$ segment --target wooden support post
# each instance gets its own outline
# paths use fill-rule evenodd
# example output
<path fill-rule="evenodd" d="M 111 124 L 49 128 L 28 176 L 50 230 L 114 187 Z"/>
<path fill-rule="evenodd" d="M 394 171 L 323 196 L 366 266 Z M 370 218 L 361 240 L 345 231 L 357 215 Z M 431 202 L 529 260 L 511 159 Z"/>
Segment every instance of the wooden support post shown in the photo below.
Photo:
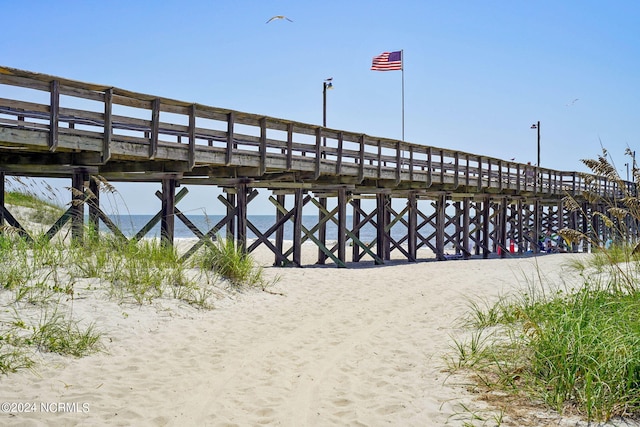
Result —
<path fill-rule="evenodd" d="M 319 209 L 318 218 L 319 224 L 318 235 L 318 239 L 324 247 L 326 245 L 326 222 L 322 221 L 325 217 L 325 214 L 322 209 Z M 317 264 L 324 265 L 327 257 L 322 248 L 318 247 L 318 257 Z M 327 197 L 320 197 L 319 200 L 320 206 L 325 209 L 327 208 Z"/>
<path fill-rule="evenodd" d="M 246 183 L 241 183 L 236 186 L 237 208 L 237 247 L 242 253 L 246 253 L 247 243 L 247 208 L 248 202 L 247 198 L 249 190 Z"/>
<path fill-rule="evenodd" d="M 386 217 L 386 208 L 385 206 L 387 199 L 386 195 L 382 194 L 376 194 L 376 211 L 377 209 L 376 218 L 376 223 L 377 227 L 376 234 L 376 254 L 380 259 L 385 260 L 387 259 L 385 253 L 385 248 L 387 240 L 385 235 Z"/>
<path fill-rule="evenodd" d="M 231 215 L 236 205 L 236 194 L 232 190 L 227 192 L 227 215 L 231 219 L 227 222 L 226 229 L 226 239 L 229 240 L 235 241 L 236 235 L 236 215 Z"/>
<path fill-rule="evenodd" d="M 338 248 L 338 259 L 343 262 L 347 261 L 346 260 L 346 206 L 348 202 L 347 200 L 346 189 L 340 188 L 338 191 L 338 227 L 337 234 Z"/>
<path fill-rule="evenodd" d="M 489 226 L 491 221 L 490 212 L 491 199 L 487 195 L 482 202 L 482 251 L 483 251 L 482 255 L 484 259 L 488 258 L 491 251 L 489 247 L 490 243 L 490 239 Z"/>
<path fill-rule="evenodd" d="M 302 266 L 301 259 L 301 244 L 302 234 L 303 202 L 303 189 L 296 189 L 295 192 L 294 208 L 295 210 L 294 218 L 293 237 L 293 261 L 296 266 L 300 267 Z"/>
<path fill-rule="evenodd" d="M 162 214 L 161 221 L 161 241 L 163 245 L 169 246 L 173 246 L 174 239 L 175 221 L 174 211 L 175 205 L 175 195 L 176 181 L 175 177 L 162 178 L 162 205 L 161 210 Z"/>
<path fill-rule="evenodd" d="M 385 205 L 384 216 L 385 232 L 389 235 L 385 237 L 385 247 L 384 245 L 385 260 L 390 260 L 391 258 L 390 251 L 391 253 L 391 242 L 390 238 L 392 231 L 391 219 L 392 197 L 391 195 L 385 195 Z"/>
<path fill-rule="evenodd" d="M 468 197 L 465 197 L 463 201 L 462 237 L 463 255 L 464 259 L 469 259 L 471 254 L 470 251 L 470 201 Z"/>
<path fill-rule="evenodd" d="M 462 244 L 462 223 L 463 217 L 461 204 L 460 200 L 453 203 L 455 210 L 454 217 L 451 219 L 455 229 L 452 239 L 454 241 L 455 253 L 460 255 Z"/>
<path fill-rule="evenodd" d="M 505 258 L 508 252 L 507 241 L 507 232 L 508 202 L 508 198 L 502 198 L 500 202 L 501 203 L 500 207 L 499 222 L 499 247 L 501 248 L 500 255 L 501 258 Z"/>
<path fill-rule="evenodd" d="M 77 169 L 73 171 L 72 178 L 72 203 L 70 210 L 72 223 L 71 227 L 72 233 L 72 239 L 76 241 L 82 241 L 83 236 L 84 216 L 84 183 L 86 172 L 84 169 Z"/>
<path fill-rule="evenodd" d="M 99 181 L 93 176 L 89 176 L 89 190 L 88 203 L 89 225 L 94 233 L 96 237 L 99 236 L 99 221 L 100 217 L 99 213 L 100 209 L 100 196 L 99 192 L 100 190 Z"/>
<path fill-rule="evenodd" d="M 353 199 L 351 202 L 354 207 L 353 211 L 352 220 L 352 228 L 354 231 L 354 235 L 359 241 L 360 237 L 360 228 L 358 228 L 361 219 L 361 215 L 360 211 L 361 207 L 361 199 Z M 352 261 L 357 263 L 360 259 L 360 246 L 354 243 L 352 249 Z"/>
<path fill-rule="evenodd" d="M 408 245 L 409 261 L 417 261 L 417 198 L 415 192 L 410 192 L 408 196 L 407 204 L 408 208 Z"/>
<path fill-rule="evenodd" d="M 534 220 L 533 229 L 534 237 L 533 235 L 534 241 L 534 253 L 540 253 L 540 248 L 538 243 L 540 238 L 541 232 L 541 208 L 539 200 L 535 200 L 533 205 L 534 213 Z"/>
<path fill-rule="evenodd" d="M 441 261 L 447 259 L 445 258 L 444 247 L 445 229 L 446 217 L 445 213 L 446 207 L 446 195 L 439 195 L 436 201 L 436 231 L 435 229 L 436 237 L 436 259 Z"/>
<path fill-rule="evenodd" d="M 525 222 L 523 207 L 523 202 L 520 198 L 517 203 L 517 243 L 518 253 L 522 254 L 526 251 L 526 247 L 527 241 L 524 236 L 524 220 Z"/>
<path fill-rule="evenodd" d="M 283 253 L 284 231 L 284 224 L 276 230 L 275 243 L 278 253 Z M 276 209 L 276 223 L 280 223 L 283 217 L 284 217 L 284 213 L 280 209 Z M 285 195 L 276 195 L 276 199 L 279 205 L 283 207 L 285 206 Z M 278 266 L 280 265 L 280 258 L 276 255 L 275 265 Z"/>

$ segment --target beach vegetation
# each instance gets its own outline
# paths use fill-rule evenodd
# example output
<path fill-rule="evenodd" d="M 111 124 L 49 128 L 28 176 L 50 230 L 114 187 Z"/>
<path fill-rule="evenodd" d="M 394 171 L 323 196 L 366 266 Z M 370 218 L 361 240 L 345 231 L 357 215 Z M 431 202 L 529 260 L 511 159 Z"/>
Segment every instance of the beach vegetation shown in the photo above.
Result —
<path fill-rule="evenodd" d="M 39 323 L 31 328 L 34 330 L 31 336 L 27 341 L 32 343 L 41 351 L 57 353 L 61 355 L 68 355 L 79 357 L 101 350 L 100 339 L 102 335 L 96 328 L 94 322 L 83 328 L 79 327 L 79 322 L 68 318 L 59 313 L 55 310 L 50 313 L 45 310 Z"/>
<path fill-rule="evenodd" d="M 586 241 L 593 249 L 590 255 L 573 258 L 564 266 L 575 273 L 576 280 L 570 283 L 554 284 L 539 271 L 537 282 L 525 277 L 524 289 L 490 304 L 470 303 L 466 325 L 472 328 L 471 339 L 454 338 L 454 356 L 449 362 L 452 370 L 465 370 L 486 400 L 499 405 L 504 408 L 543 405 L 562 414 L 576 414 L 590 421 L 606 421 L 616 417 L 637 417 L 640 413 L 640 271 L 639 246 L 628 227 L 640 220 L 640 200 L 617 175 L 604 150 L 603 155 L 585 162 L 594 172 L 615 182 L 624 190 L 618 199 L 606 201 L 596 194 L 584 194 L 609 206 L 606 212 L 584 213 L 590 225 L 600 221 L 610 233 L 607 239 L 597 239 L 595 233 L 566 229 L 560 231 L 566 240 L 575 244 Z M 639 171 L 634 169 L 634 176 L 638 183 Z M 576 202 L 575 209 L 582 209 Z"/>
<path fill-rule="evenodd" d="M 213 270 L 228 280 L 235 286 L 264 287 L 265 283 L 262 267 L 256 264 L 252 257 L 237 246 L 232 239 L 224 239 L 218 236 L 212 245 L 207 245 L 205 249 L 197 258 L 196 262 L 202 269 L 209 270 Z"/>
<path fill-rule="evenodd" d="M 25 239 L 17 229 L 5 224 L 0 231 L 0 299 L 6 308 L 0 315 L 0 375 L 33 366 L 32 353 L 40 351 L 78 357 L 102 350 L 103 334 L 95 323 L 84 324 L 73 316 L 74 301 L 81 292 L 84 299 L 88 290 L 98 290 L 95 296 L 104 296 L 121 304 L 150 304 L 160 298 L 173 298 L 201 309 L 212 309 L 223 282 L 235 289 L 244 286 L 265 286 L 261 268 L 248 256 L 237 249 L 232 241 L 219 241 L 200 251 L 190 258 L 182 258 L 175 248 L 157 239 L 128 239 L 109 233 L 101 233 L 89 225 L 85 226 L 82 239 L 69 239 L 69 225 L 62 229 L 59 238 L 49 239 L 41 229 L 29 232 L 31 239 Z M 37 193 L 43 188 L 22 182 L 27 188 L 5 193 L 5 202 L 16 207 L 20 223 L 55 222 L 64 211 L 53 196 L 49 198 Z M 33 211 L 49 211 L 51 216 L 34 218 Z M 108 191 L 114 190 L 103 182 Z"/>

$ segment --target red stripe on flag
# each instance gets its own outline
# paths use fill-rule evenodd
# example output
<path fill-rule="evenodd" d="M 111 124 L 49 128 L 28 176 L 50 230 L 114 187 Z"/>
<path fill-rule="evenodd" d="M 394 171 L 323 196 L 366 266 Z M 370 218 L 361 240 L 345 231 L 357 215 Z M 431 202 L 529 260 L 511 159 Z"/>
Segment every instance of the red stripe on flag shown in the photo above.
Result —
<path fill-rule="evenodd" d="M 402 70 L 402 57 L 401 50 L 397 52 L 385 52 L 379 55 L 374 57 L 372 63 L 371 70 L 378 71 L 383 71 Z M 391 57 L 392 60 L 390 60 L 390 55 Z"/>

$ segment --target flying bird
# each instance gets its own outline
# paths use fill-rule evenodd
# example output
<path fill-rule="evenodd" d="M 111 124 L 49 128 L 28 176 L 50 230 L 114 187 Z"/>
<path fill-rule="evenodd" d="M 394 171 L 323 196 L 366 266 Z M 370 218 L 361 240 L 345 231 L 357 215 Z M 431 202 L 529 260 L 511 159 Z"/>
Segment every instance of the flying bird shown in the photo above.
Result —
<path fill-rule="evenodd" d="M 292 20 L 287 17 L 283 15 L 277 15 L 272 17 L 265 23 L 270 23 L 271 21 L 278 20 L 284 20 L 282 19 L 289 21 L 289 22 L 293 22 Z"/>
<path fill-rule="evenodd" d="M 575 99 L 569 103 L 565 105 L 567 106 L 571 106 L 580 99 L 578 98 Z"/>

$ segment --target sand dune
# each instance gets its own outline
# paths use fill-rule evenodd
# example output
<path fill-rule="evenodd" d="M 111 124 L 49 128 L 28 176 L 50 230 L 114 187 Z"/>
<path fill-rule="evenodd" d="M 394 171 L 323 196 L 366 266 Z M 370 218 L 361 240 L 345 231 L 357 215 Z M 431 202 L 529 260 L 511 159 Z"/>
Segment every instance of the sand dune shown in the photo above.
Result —
<path fill-rule="evenodd" d="M 162 298 L 151 305 L 120 305 L 96 291 L 81 291 L 73 303 L 74 317 L 94 320 L 105 335 L 106 352 L 78 359 L 43 354 L 35 370 L 11 374 L 0 381 L 3 399 L 10 402 L 62 403 L 68 406 L 54 413 L 47 412 L 0 414 L 0 425 L 24 425 L 251 426 L 264 425 L 301 426 L 424 426 L 461 425 L 462 405 L 484 411 L 484 405 L 465 387 L 463 378 L 447 376 L 443 357 L 451 352 L 452 336 L 461 337 L 466 333 L 455 323 L 467 310 L 469 298 L 493 298 L 524 285 L 524 277 L 534 278 L 541 271 L 553 278 L 567 277 L 562 267 L 569 257 L 585 255 L 560 254 L 528 258 L 408 263 L 404 260 L 377 267 L 369 263 L 342 270 L 334 267 L 265 268 L 266 276 L 280 280 L 269 289 L 274 293 L 254 291 L 225 295 L 210 312 Z M 576 425 L 574 420 L 565 420 L 548 413 L 549 425 Z M 257 253 L 266 264 L 270 255 Z"/>

